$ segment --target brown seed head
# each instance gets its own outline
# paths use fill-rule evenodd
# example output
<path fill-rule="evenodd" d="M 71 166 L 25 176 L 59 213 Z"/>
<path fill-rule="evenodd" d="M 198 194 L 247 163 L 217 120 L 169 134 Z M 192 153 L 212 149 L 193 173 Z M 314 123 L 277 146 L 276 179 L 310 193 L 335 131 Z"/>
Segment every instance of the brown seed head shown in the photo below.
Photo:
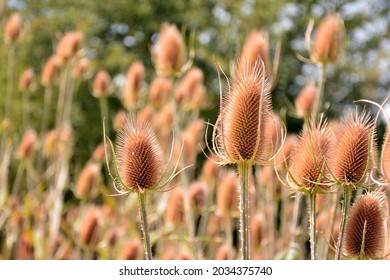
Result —
<path fill-rule="evenodd" d="M 386 194 L 381 190 L 376 190 L 376 191 L 360 196 L 351 208 L 348 220 L 347 220 L 345 236 L 345 250 L 348 255 L 355 256 L 360 256 L 362 253 L 364 257 L 373 258 L 384 257 L 385 222 L 388 216 L 388 210 Z"/>
<path fill-rule="evenodd" d="M 231 247 L 227 244 L 222 244 L 218 249 L 216 255 L 216 260 L 229 260 L 229 256 L 231 251 Z"/>
<path fill-rule="evenodd" d="M 6 43 L 14 43 L 19 37 L 22 30 L 23 24 L 22 18 L 21 17 L 19 13 L 13 13 L 10 17 L 5 26 L 4 34 L 4 38 Z"/>
<path fill-rule="evenodd" d="M 89 61 L 87 58 L 83 57 L 79 59 L 78 59 L 73 67 L 72 72 L 72 77 L 77 80 L 82 80 L 85 76 L 88 70 Z"/>
<path fill-rule="evenodd" d="M 252 31 L 247 37 L 242 50 L 239 66 L 239 70 L 241 73 L 246 71 L 247 67 L 249 68 L 253 68 L 259 59 L 263 61 L 265 68 L 266 73 L 270 75 L 270 65 L 269 48 L 268 35 L 266 32 L 256 31 Z"/>
<path fill-rule="evenodd" d="M 19 85 L 19 89 L 22 91 L 27 91 L 31 90 L 35 78 L 35 74 L 33 70 L 31 69 L 26 69 L 22 74 L 20 78 Z"/>
<path fill-rule="evenodd" d="M 34 153 L 35 146 L 37 142 L 37 136 L 36 132 L 32 129 L 28 129 L 24 134 L 20 145 L 17 152 L 17 158 L 20 159 L 24 159 L 32 155 L 33 151 Z"/>
<path fill-rule="evenodd" d="M 308 83 L 308 84 L 304 86 L 302 90 L 299 93 L 295 101 L 296 108 L 298 116 L 305 118 L 310 117 L 314 104 L 317 94 L 317 88 L 314 83 Z"/>
<path fill-rule="evenodd" d="M 105 153 L 104 144 L 102 143 L 100 143 L 95 149 L 92 154 L 91 158 L 93 162 L 99 163 L 103 163 L 105 160 Z M 106 151 L 109 152 L 109 150 Z M 110 158 L 110 156 L 107 157 Z"/>
<path fill-rule="evenodd" d="M 163 156 L 161 149 L 153 132 L 149 125 L 135 121 L 128 121 L 123 129 L 119 132 L 117 144 L 117 159 L 119 174 L 126 187 L 130 188 L 134 191 L 140 191 L 145 190 L 154 186 L 162 174 Z"/>
<path fill-rule="evenodd" d="M 93 95 L 98 98 L 101 98 L 109 96 L 111 92 L 110 91 L 111 78 L 108 73 L 108 72 L 104 70 L 100 70 L 95 77 L 94 81 L 93 82 Z"/>
<path fill-rule="evenodd" d="M 43 86 L 48 87 L 53 85 L 60 72 L 60 62 L 57 56 L 53 56 L 48 59 L 48 60 L 45 65 L 42 72 L 41 82 Z"/>
<path fill-rule="evenodd" d="M 389 185 L 390 183 L 390 128 L 388 128 L 382 148 L 381 163 L 382 173 L 385 180 Z"/>
<path fill-rule="evenodd" d="M 142 123 L 152 123 L 154 111 L 152 106 L 148 104 L 143 108 L 140 110 L 137 116 L 138 121 Z"/>
<path fill-rule="evenodd" d="M 368 168 L 371 163 L 369 154 L 370 150 L 370 142 L 372 123 L 369 117 L 363 113 L 359 116 L 356 112 L 355 116 L 351 114 L 344 118 L 334 132 L 335 137 L 333 138 L 332 147 L 332 159 L 330 163 L 330 168 L 333 176 L 338 180 L 347 184 L 355 184 L 365 179 L 367 175 Z"/>
<path fill-rule="evenodd" d="M 338 14 L 328 14 L 321 23 L 316 33 L 311 51 L 311 57 L 314 62 L 334 62 L 337 58 L 340 52 L 343 36 L 343 21 Z"/>
<path fill-rule="evenodd" d="M 168 200 L 165 216 L 165 220 L 167 224 L 172 225 L 180 225 L 184 220 L 184 197 L 182 188 L 176 187 L 171 193 Z"/>
<path fill-rule="evenodd" d="M 222 179 L 217 188 L 217 198 L 216 196 L 217 203 L 217 207 L 220 212 L 226 215 L 227 214 L 238 209 L 238 195 L 239 197 L 238 189 L 238 185 L 237 176 L 233 173 L 228 173 Z"/>
<path fill-rule="evenodd" d="M 82 199 L 88 199 L 92 198 L 96 195 L 99 179 L 100 172 L 100 168 L 99 164 L 90 162 L 86 165 L 81 172 L 77 181 L 75 194 L 77 198 Z"/>
<path fill-rule="evenodd" d="M 155 107 L 159 108 L 169 99 L 170 91 L 171 93 L 172 84 L 171 80 L 168 79 L 163 77 L 156 77 L 152 82 L 149 89 L 149 94 L 148 98 L 149 102 L 150 103 Z"/>
<path fill-rule="evenodd" d="M 290 165 L 290 172 L 292 177 L 296 182 L 290 181 L 293 184 L 292 189 L 305 191 L 319 185 L 316 183 L 321 181 L 322 175 L 326 173 L 326 163 L 330 159 L 331 143 L 332 136 L 326 125 L 321 123 L 316 126 L 312 123 L 309 128 L 305 127 L 299 137 L 297 145 L 291 154 Z M 298 183 L 300 187 L 295 184 Z"/>
<path fill-rule="evenodd" d="M 158 73 L 164 76 L 171 76 L 176 74 L 181 71 L 187 60 L 186 48 L 185 47 L 182 36 L 175 25 L 164 24 L 160 32 L 158 40 L 156 44 L 153 49 L 155 58 L 156 68 Z"/>
<path fill-rule="evenodd" d="M 261 163 L 268 159 L 268 154 L 267 149 L 270 145 L 269 127 L 272 121 L 271 112 L 270 88 L 269 84 L 265 78 L 265 74 L 262 65 L 258 63 L 253 68 L 247 68 L 247 72 L 239 72 L 226 98 L 224 107 L 219 117 L 219 126 L 217 138 L 220 139 L 219 144 L 222 148 L 222 152 L 229 163 L 234 163 L 248 161 L 255 163 Z"/>
<path fill-rule="evenodd" d="M 61 64 L 66 64 L 69 60 L 70 59 L 75 56 L 82 47 L 83 43 L 84 37 L 83 33 L 79 31 L 73 31 L 66 33 L 60 40 L 56 49 L 56 54 L 59 58 L 61 62 Z"/>
<path fill-rule="evenodd" d="M 204 75 L 202 71 L 198 68 L 193 68 L 187 72 L 180 81 L 180 82 L 175 92 L 175 97 L 178 104 L 182 104 L 181 103 L 191 99 L 194 94 L 195 91 L 198 86 L 203 84 Z"/>
<path fill-rule="evenodd" d="M 113 122 L 113 127 L 116 132 L 119 132 L 125 126 L 127 119 L 127 115 L 125 111 L 121 110 L 115 115 Z"/>
<path fill-rule="evenodd" d="M 110 247 L 110 249 L 114 248 L 117 242 L 117 232 L 115 228 L 111 228 L 106 231 L 104 239 L 109 247 Z"/>
<path fill-rule="evenodd" d="M 195 182 L 190 185 L 188 197 L 190 205 L 199 211 L 201 211 L 205 208 L 207 201 L 207 195 L 208 189 L 207 191 L 207 186 L 205 183 L 201 181 L 196 181 L 198 182 Z"/>
<path fill-rule="evenodd" d="M 297 144 L 298 140 L 296 135 L 292 134 L 291 134 L 287 136 L 283 144 L 282 150 L 280 151 L 276 157 L 276 164 L 277 164 L 279 169 L 280 169 L 284 168 L 286 163 L 290 157 L 292 152 Z"/>
<path fill-rule="evenodd" d="M 125 84 L 123 92 L 123 100 L 124 106 L 128 109 L 133 109 L 137 107 L 138 99 L 139 101 L 139 96 L 144 78 L 145 72 L 145 68 L 143 64 L 139 61 L 135 61 L 130 67 L 127 72 Z"/>
<path fill-rule="evenodd" d="M 214 163 L 216 162 L 216 159 L 210 158 L 212 159 L 207 158 L 204 163 L 202 169 L 202 175 L 203 179 L 207 182 L 209 182 L 213 180 L 217 180 L 218 175 L 219 173 L 219 168 L 218 164 Z"/>
<path fill-rule="evenodd" d="M 120 254 L 120 255 L 119 259 L 124 260 L 136 260 L 138 257 L 140 249 L 140 242 L 137 240 L 133 240 L 129 242 L 123 247 L 123 248 Z"/>
<path fill-rule="evenodd" d="M 258 248 L 260 247 L 264 237 L 265 228 L 265 224 L 263 215 L 259 214 L 256 215 L 251 218 L 251 229 L 252 245 L 254 248 Z"/>
<path fill-rule="evenodd" d="M 99 230 L 99 223 L 98 219 L 97 210 L 92 208 L 90 208 L 87 213 L 81 226 L 80 235 L 80 242 L 82 246 L 87 247 L 92 247 L 96 245 L 98 240 Z"/>

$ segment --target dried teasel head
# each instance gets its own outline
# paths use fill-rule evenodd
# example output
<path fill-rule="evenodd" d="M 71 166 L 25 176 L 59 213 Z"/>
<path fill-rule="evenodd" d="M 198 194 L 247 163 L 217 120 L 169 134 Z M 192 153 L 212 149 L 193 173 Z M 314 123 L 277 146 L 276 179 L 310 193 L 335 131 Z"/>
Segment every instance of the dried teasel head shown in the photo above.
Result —
<path fill-rule="evenodd" d="M 35 148 L 38 140 L 37 133 L 32 129 L 28 129 L 24 134 L 20 145 L 18 149 L 16 154 L 18 159 L 25 159 L 29 157 L 33 154 Z"/>
<path fill-rule="evenodd" d="M 250 68 L 254 67 L 256 63 L 259 59 L 263 61 L 266 72 L 268 76 L 270 73 L 270 63 L 269 50 L 269 46 L 268 33 L 261 31 L 252 31 L 247 37 L 243 47 L 240 59 L 239 67 L 239 71 L 242 72 L 246 71 L 246 67 Z"/>
<path fill-rule="evenodd" d="M 325 63 L 332 62 L 336 61 L 339 55 L 341 48 L 343 37 L 343 26 L 344 26 L 342 18 L 337 14 L 328 14 L 323 20 L 320 24 L 314 38 L 310 51 L 311 60 L 315 62 Z"/>
<path fill-rule="evenodd" d="M 140 93 L 145 73 L 145 68 L 143 64 L 139 61 L 135 61 L 128 70 L 126 77 L 123 93 L 123 104 L 128 110 L 137 108 L 137 105 L 140 97 Z"/>
<path fill-rule="evenodd" d="M 127 121 L 127 115 L 125 111 L 123 110 L 121 110 L 117 112 L 117 113 L 114 117 L 113 123 L 113 127 L 116 132 L 119 132 L 125 125 Z"/>
<path fill-rule="evenodd" d="M 163 174 L 162 165 L 163 167 L 163 154 L 155 135 L 148 124 L 139 122 L 138 120 L 131 120 L 126 123 L 124 127 L 119 133 L 117 143 L 117 164 L 120 180 L 123 185 L 122 187 L 130 191 L 140 192 L 157 187 L 157 184 Z"/>
<path fill-rule="evenodd" d="M 81 80 L 84 79 L 88 71 L 89 61 L 87 58 L 83 57 L 79 59 L 75 62 L 75 63 L 72 70 L 72 77 L 77 80 Z"/>
<path fill-rule="evenodd" d="M 204 76 L 203 71 L 198 68 L 192 68 L 182 77 L 178 86 L 175 92 L 175 97 L 178 104 L 181 104 L 192 99 L 197 88 L 198 87 L 203 84 L 203 82 Z"/>
<path fill-rule="evenodd" d="M 216 159 L 211 158 L 207 158 L 204 163 L 202 169 L 202 175 L 203 179 L 207 182 L 210 182 L 214 180 L 217 180 L 219 172 L 219 166 L 216 162 Z"/>
<path fill-rule="evenodd" d="M 385 135 L 385 139 L 382 148 L 381 160 L 381 164 L 382 174 L 387 184 L 390 184 L 390 129 L 389 127 L 386 134 Z"/>
<path fill-rule="evenodd" d="M 229 255 L 231 255 L 232 250 L 230 246 L 227 244 L 223 244 L 217 249 L 216 253 L 216 257 L 215 255 L 216 260 L 229 260 Z"/>
<path fill-rule="evenodd" d="M 93 95 L 97 98 L 101 98 L 108 97 L 111 93 L 110 87 L 111 85 L 111 78 L 107 71 L 103 70 L 100 70 L 96 75 L 93 82 Z"/>
<path fill-rule="evenodd" d="M 56 49 L 56 54 L 59 58 L 62 65 L 65 64 L 78 53 L 81 49 L 83 44 L 84 36 L 82 32 L 78 31 L 72 31 L 65 34 L 64 35 L 60 40 Z"/>
<path fill-rule="evenodd" d="M 82 199 L 88 199 L 92 198 L 97 194 L 98 188 L 99 179 L 100 171 L 100 165 L 96 163 L 90 162 L 83 168 L 81 172 L 77 181 L 76 186 L 75 194 L 77 198 Z"/>
<path fill-rule="evenodd" d="M 103 163 L 105 160 L 105 152 L 104 145 L 103 143 L 99 143 L 101 144 L 97 145 L 92 154 L 91 159 L 93 162 L 98 163 Z M 110 155 L 107 156 L 110 157 Z"/>
<path fill-rule="evenodd" d="M 186 47 L 183 40 L 182 36 L 176 26 L 172 24 L 164 24 L 161 29 L 158 39 L 152 50 L 152 56 L 155 64 L 156 70 L 159 75 L 166 76 L 178 76 L 183 70 L 187 62 L 187 54 Z"/>
<path fill-rule="evenodd" d="M 385 222 L 388 217 L 388 209 L 386 193 L 382 189 L 378 189 L 365 195 L 360 196 L 352 206 L 350 212 L 346 225 L 345 240 L 345 245 L 344 249 L 347 255 L 352 256 L 371 259 L 384 257 L 384 245 L 386 231 Z"/>
<path fill-rule="evenodd" d="M 332 143 L 332 157 L 330 163 L 330 171 L 335 180 L 346 185 L 354 185 L 362 182 L 366 179 L 371 163 L 371 150 L 373 138 L 373 124 L 369 116 L 364 112 L 359 115 L 356 110 L 355 114 L 352 113 L 348 114 L 334 130 L 334 137 Z"/>
<path fill-rule="evenodd" d="M 183 223 L 185 215 L 184 208 L 184 196 L 182 188 L 176 187 L 170 194 L 168 201 L 166 210 L 165 215 L 165 222 L 169 225 L 173 226 L 177 226 Z"/>
<path fill-rule="evenodd" d="M 295 191 L 304 192 L 312 191 L 316 187 L 322 188 L 318 183 L 322 183 L 327 173 L 327 163 L 330 158 L 332 136 L 329 130 L 328 130 L 326 122 L 320 122 L 317 126 L 312 122 L 309 126 L 305 126 L 299 137 L 297 144 L 291 154 L 291 157 L 289 163 L 289 173 L 287 176 L 290 187 Z"/>
<path fill-rule="evenodd" d="M 19 13 L 13 13 L 10 17 L 6 23 L 4 31 L 4 38 L 6 43 L 13 43 L 18 40 L 19 37 L 22 30 L 23 24 L 22 18 L 21 17 Z"/>
<path fill-rule="evenodd" d="M 202 211 L 205 207 L 207 203 L 207 195 L 208 191 L 207 186 L 204 182 L 200 181 L 198 181 L 191 184 L 189 190 L 188 198 L 189 200 L 189 204 L 193 207 L 198 211 Z"/>
<path fill-rule="evenodd" d="M 32 89 L 32 86 L 34 82 L 35 76 L 35 74 L 33 70 L 31 69 L 26 69 L 22 74 L 19 81 L 19 89 L 22 91 L 28 91 Z"/>
<path fill-rule="evenodd" d="M 252 244 L 251 246 L 255 248 L 260 248 L 262 242 L 264 238 L 265 228 L 265 223 L 264 218 L 262 214 L 257 214 L 251 218 L 251 236 Z"/>
<path fill-rule="evenodd" d="M 217 187 L 216 198 L 217 209 L 224 215 L 228 215 L 232 212 L 237 211 L 238 207 L 239 184 L 237 178 L 237 176 L 233 173 L 227 173 L 221 180 Z"/>
<path fill-rule="evenodd" d="M 149 102 L 150 103 L 155 107 L 159 108 L 163 105 L 169 100 L 169 96 L 172 88 L 172 84 L 171 80 L 163 77 L 156 77 L 152 82 L 150 85 L 148 98 Z"/>
<path fill-rule="evenodd" d="M 59 74 L 61 66 L 60 67 L 60 62 L 57 56 L 53 56 L 48 59 L 48 60 L 44 66 L 42 73 L 41 82 L 43 86 L 48 87 L 52 86 L 55 82 Z"/>
<path fill-rule="evenodd" d="M 134 260 L 138 259 L 139 254 L 140 250 L 140 243 L 139 241 L 135 239 L 136 240 L 132 240 L 125 245 L 120 253 L 119 259 L 122 260 Z"/>
<path fill-rule="evenodd" d="M 311 115 L 315 101 L 317 94 L 317 88 L 314 83 L 307 83 L 309 84 L 305 85 L 299 93 L 295 101 L 295 104 L 298 116 L 304 118 L 309 118 Z"/>
<path fill-rule="evenodd" d="M 270 97 L 270 86 L 265 76 L 264 64 L 260 61 L 259 61 L 251 68 L 247 67 L 244 72 L 239 71 L 231 85 L 224 101 L 224 104 L 220 110 L 220 115 L 214 128 L 213 139 L 213 151 L 223 163 L 237 164 L 245 162 L 251 164 L 260 164 L 265 162 L 270 159 L 268 150 L 271 140 L 269 127 L 272 126 L 272 107 Z"/>
<path fill-rule="evenodd" d="M 89 247 L 90 248 L 96 246 L 98 240 L 100 228 L 97 209 L 91 208 L 89 208 L 81 226 L 80 233 L 80 244 L 85 247 Z"/>

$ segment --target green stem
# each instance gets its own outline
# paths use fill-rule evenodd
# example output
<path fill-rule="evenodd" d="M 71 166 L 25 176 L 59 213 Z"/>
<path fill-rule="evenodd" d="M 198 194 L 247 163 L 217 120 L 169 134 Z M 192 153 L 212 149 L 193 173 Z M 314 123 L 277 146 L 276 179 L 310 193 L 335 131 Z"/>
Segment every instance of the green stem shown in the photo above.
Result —
<path fill-rule="evenodd" d="M 316 123 L 319 119 L 321 113 L 322 107 L 324 87 L 325 82 L 326 78 L 326 63 L 320 63 L 319 66 L 320 76 L 318 86 L 318 90 L 315 101 L 313 109 L 313 118 Z"/>
<path fill-rule="evenodd" d="M 29 106 L 28 101 L 29 97 L 28 96 L 28 92 L 25 90 L 23 90 L 22 95 L 22 117 L 23 123 L 22 127 L 24 132 L 29 126 Z"/>
<path fill-rule="evenodd" d="M 152 255 L 150 239 L 149 233 L 149 229 L 147 217 L 146 202 L 146 194 L 142 192 L 138 194 L 139 201 L 140 205 L 141 223 L 142 225 L 143 237 L 145 252 L 145 259 L 148 260 L 152 260 Z"/>
<path fill-rule="evenodd" d="M 333 212 L 332 215 L 332 220 L 330 229 L 329 240 L 328 239 L 329 244 L 332 244 L 334 236 L 333 235 L 333 230 L 336 222 L 337 212 L 340 197 L 340 193 L 338 191 L 335 197 L 335 201 L 331 201 L 334 206 Z M 330 246 L 326 246 L 324 254 L 324 259 L 328 259 L 329 250 Z"/>
<path fill-rule="evenodd" d="M 347 217 L 349 206 L 351 199 L 351 188 L 347 186 L 343 186 L 344 196 L 344 200 L 342 210 L 342 215 L 340 223 L 339 239 L 338 240 L 336 255 L 336 260 L 340 260 L 342 249 L 343 240 L 344 238 L 345 228 Z"/>
<path fill-rule="evenodd" d="M 57 104 L 56 126 L 56 127 L 60 127 L 62 125 L 63 119 L 63 114 L 66 95 L 67 89 L 67 84 L 69 72 L 69 65 L 66 65 L 64 70 L 62 68 L 60 80 L 59 94 Z"/>
<path fill-rule="evenodd" d="M 249 187 L 248 182 L 250 165 L 244 162 L 238 164 L 238 169 L 240 181 L 240 247 L 242 256 L 240 257 L 244 260 L 249 260 Z"/>
<path fill-rule="evenodd" d="M 310 238 L 311 256 L 311 260 L 315 260 L 316 258 L 316 192 L 314 189 L 310 194 L 309 202 L 310 224 Z"/>
<path fill-rule="evenodd" d="M 109 120 L 109 111 L 107 99 L 106 97 L 103 97 L 99 98 L 99 99 L 101 115 L 101 120 L 103 123 L 104 118 L 108 118 Z M 106 123 L 106 127 L 108 134 L 110 131 L 110 122 L 108 119 L 108 122 Z"/>

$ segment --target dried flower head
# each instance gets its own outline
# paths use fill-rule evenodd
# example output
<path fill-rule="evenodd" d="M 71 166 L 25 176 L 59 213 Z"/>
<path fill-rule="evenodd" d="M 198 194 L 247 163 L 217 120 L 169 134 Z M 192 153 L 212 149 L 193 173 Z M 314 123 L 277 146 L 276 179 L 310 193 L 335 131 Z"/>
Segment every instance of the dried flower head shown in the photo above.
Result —
<path fill-rule="evenodd" d="M 156 77 L 152 82 L 150 85 L 148 98 L 149 102 L 150 103 L 155 107 L 160 107 L 169 99 L 170 91 L 171 93 L 172 84 L 171 80 L 168 79 L 163 77 Z"/>
<path fill-rule="evenodd" d="M 163 154 L 152 130 L 147 124 L 135 120 L 133 121 L 128 121 L 119 133 L 117 143 L 117 162 L 119 175 L 124 185 L 123 187 L 126 189 L 139 192 L 155 187 L 162 175 L 163 171 L 161 167 L 163 166 Z"/>
<path fill-rule="evenodd" d="M 87 58 L 83 57 L 79 59 L 75 62 L 75 63 L 72 70 L 72 77 L 77 80 L 82 80 L 85 76 L 88 70 L 89 61 Z"/>
<path fill-rule="evenodd" d="M 386 183 L 390 184 L 390 128 L 388 128 L 382 148 L 381 160 L 381 164 L 382 172 L 384 179 L 385 179 Z"/>
<path fill-rule="evenodd" d="M 217 249 L 216 256 L 216 260 L 229 260 L 229 255 L 230 255 L 232 250 L 230 246 L 227 244 L 223 244 Z"/>
<path fill-rule="evenodd" d="M 123 102 L 124 106 L 128 109 L 133 109 L 137 108 L 137 104 L 139 99 L 139 95 L 142 87 L 142 83 L 144 79 L 145 72 L 145 68 L 143 64 L 139 61 L 135 61 L 130 67 L 127 72 L 125 84 L 123 92 Z"/>
<path fill-rule="evenodd" d="M 65 64 L 78 53 L 81 49 L 83 44 L 84 36 L 82 32 L 78 31 L 73 31 L 66 33 L 60 40 L 56 49 L 56 55 L 59 57 L 61 64 Z"/>
<path fill-rule="evenodd" d="M 202 169 L 202 175 L 203 179 L 207 182 L 209 182 L 213 180 L 217 180 L 217 179 L 219 172 L 219 168 L 218 164 L 216 164 L 215 159 L 212 158 L 212 159 L 207 158 L 204 163 Z"/>
<path fill-rule="evenodd" d="M 82 199 L 88 199 L 92 198 L 97 194 L 100 171 L 100 165 L 96 163 L 88 163 L 87 164 L 82 170 L 77 181 L 76 186 L 75 194 L 77 198 Z"/>
<path fill-rule="evenodd" d="M 254 215 L 251 220 L 251 230 L 252 244 L 251 246 L 255 248 L 259 248 L 260 247 L 264 237 L 265 228 L 265 224 L 263 215 L 260 214 Z"/>
<path fill-rule="evenodd" d="M 154 111 L 152 106 L 148 104 L 140 110 L 137 116 L 137 119 L 142 123 L 152 123 L 153 119 Z"/>
<path fill-rule="evenodd" d="M 379 258 L 384 256 L 384 245 L 386 228 L 385 227 L 385 221 L 388 217 L 388 211 L 387 198 L 385 193 L 383 190 L 377 189 L 377 190 L 359 197 L 352 207 L 346 224 L 345 243 L 345 252 L 351 256 L 359 256 L 362 258 Z"/>
<path fill-rule="evenodd" d="M 35 74 L 33 70 L 31 69 L 26 69 L 22 74 L 19 81 L 19 87 L 21 91 L 27 91 L 31 90 L 35 78 Z"/>
<path fill-rule="evenodd" d="M 226 215 L 233 211 L 237 211 L 238 207 L 238 203 L 239 187 L 237 178 L 234 173 L 228 173 L 222 179 L 217 188 L 216 199 L 217 208 L 222 214 Z"/>
<path fill-rule="evenodd" d="M 113 123 L 113 127 L 116 132 L 118 132 L 125 126 L 127 119 L 127 115 L 125 111 L 121 110 L 119 111 L 118 111 L 114 118 Z"/>
<path fill-rule="evenodd" d="M 307 118 L 311 115 L 315 101 L 317 94 L 317 88 L 314 83 L 308 83 L 308 84 L 304 86 L 302 90 L 299 93 L 295 101 L 296 108 L 298 116 L 305 118 Z"/>
<path fill-rule="evenodd" d="M 317 126 L 312 123 L 308 126 L 305 127 L 299 136 L 298 142 L 291 154 L 290 163 L 290 171 L 288 176 L 289 182 L 293 190 L 295 190 L 303 192 L 310 191 L 315 187 L 320 187 L 318 183 L 322 182 L 327 172 L 327 163 L 330 158 L 331 144 L 332 136 L 325 123 L 320 122 Z"/>
<path fill-rule="evenodd" d="M 251 68 L 255 66 L 256 63 L 259 59 L 263 61 L 266 73 L 270 75 L 270 65 L 269 48 L 269 44 L 268 35 L 266 32 L 258 31 L 252 31 L 247 37 L 243 47 L 240 59 L 239 68 L 240 73 L 245 72 L 247 67 Z"/>
<path fill-rule="evenodd" d="M 334 179 L 345 184 L 356 184 L 363 181 L 366 177 L 371 163 L 370 156 L 372 139 L 372 132 L 373 126 L 369 116 L 364 113 L 360 114 L 360 116 L 356 110 L 355 114 L 350 114 L 346 116 L 335 130 L 332 145 L 332 159 L 330 162 L 330 169 Z"/>
<path fill-rule="evenodd" d="M 8 21 L 6 23 L 4 33 L 4 38 L 6 43 L 14 43 L 19 37 L 22 30 L 23 24 L 22 18 L 21 17 L 19 13 L 13 13 L 10 17 Z"/>
<path fill-rule="evenodd" d="M 207 203 L 207 195 L 208 189 L 207 191 L 207 186 L 204 182 L 200 181 L 196 181 L 198 182 L 195 182 L 190 185 L 188 197 L 190 205 L 196 209 L 196 210 L 201 211 L 204 209 Z"/>
<path fill-rule="evenodd" d="M 132 240 L 125 245 L 122 250 L 120 254 L 119 259 L 124 260 L 134 260 L 138 259 L 140 249 L 140 245 L 139 241 L 135 239 L 136 240 Z"/>
<path fill-rule="evenodd" d="M 82 246 L 87 247 L 93 247 L 97 244 L 99 233 L 99 222 L 98 217 L 97 210 L 93 208 L 89 208 L 87 213 L 81 226 L 80 233 L 80 242 Z"/>
<path fill-rule="evenodd" d="M 171 192 L 168 200 L 167 205 L 165 216 L 165 221 L 168 225 L 172 225 L 176 226 L 181 224 L 184 220 L 185 215 L 184 210 L 184 196 L 183 191 L 182 189 L 177 187 Z"/>
<path fill-rule="evenodd" d="M 164 24 L 160 32 L 158 40 L 153 48 L 153 55 L 155 62 L 155 66 L 158 73 L 163 76 L 175 76 L 181 72 L 187 61 L 187 57 L 186 48 L 181 35 L 176 26 L 168 24 Z"/>
<path fill-rule="evenodd" d="M 334 62 L 338 57 L 342 43 L 343 37 L 343 21 L 341 17 L 337 14 L 328 14 L 321 23 L 315 35 L 314 41 L 310 51 L 311 59 L 315 62 L 321 62 L 325 63 L 330 62 Z"/>
<path fill-rule="evenodd" d="M 32 129 L 28 129 L 24 134 L 20 145 L 16 154 L 18 159 L 23 159 L 27 158 L 33 154 L 35 146 L 37 143 L 37 136 L 36 132 Z"/>
<path fill-rule="evenodd" d="M 61 66 L 60 67 L 60 62 L 57 56 L 53 56 L 48 59 L 48 60 L 45 65 L 42 72 L 41 83 L 46 87 L 52 86 L 54 83 L 59 74 Z"/>
<path fill-rule="evenodd" d="M 93 83 L 93 95 L 98 98 L 103 98 L 109 96 L 111 92 L 110 90 L 111 78 L 108 73 L 108 72 L 104 70 L 100 70 L 96 75 L 94 80 Z"/>
<path fill-rule="evenodd" d="M 101 143 L 99 145 L 98 144 L 92 154 L 91 158 L 93 162 L 99 163 L 103 163 L 105 160 L 105 152 L 104 145 L 105 144 Z"/>
<path fill-rule="evenodd" d="M 204 75 L 202 71 L 198 68 L 193 68 L 187 72 L 182 78 L 175 92 L 175 97 L 178 104 L 180 104 L 186 101 L 191 99 L 194 94 L 195 91 L 198 86 L 203 84 Z"/>
<path fill-rule="evenodd" d="M 238 72 L 236 79 L 234 80 L 224 101 L 224 106 L 220 110 L 220 115 L 214 128 L 213 145 L 213 152 L 220 158 L 223 163 L 231 163 L 248 162 L 252 164 L 262 163 L 269 160 L 267 148 L 270 146 L 270 141 L 269 128 L 272 124 L 272 118 L 271 111 L 272 107 L 270 97 L 270 87 L 265 75 L 263 64 L 259 61 L 251 68 L 247 67 L 245 72 Z"/>

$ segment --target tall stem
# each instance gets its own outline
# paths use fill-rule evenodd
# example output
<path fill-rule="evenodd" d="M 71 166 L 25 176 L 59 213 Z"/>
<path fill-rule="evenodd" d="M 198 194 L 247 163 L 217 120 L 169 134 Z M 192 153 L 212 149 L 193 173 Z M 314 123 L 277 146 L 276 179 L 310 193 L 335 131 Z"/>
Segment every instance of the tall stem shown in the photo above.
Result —
<path fill-rule="evenodd" d="M 316 258 L 316 192 L 314 189 L 310 194 L 309 202 L 310 224 L 310 238 L 311 256 L 311 260 L 315 260 Z"/>
<path fill-rule="evenodd" d="M 326 78 L 326 63 L 320 63 L 319 66 L 320 75 L 318 85 L 318 90 L 315 101 L 313 111 L 313 118 L 316 123 L 319 119 L 320 114 L 321 114 L 323 98 L 324 86 Z"/>
<path fill-rule="evenodd" d="M 56 127 L 60 127 L 62 125 L 63 119 L 63 113 L 65 105 L 66 96 L 67 88 L 67 84 L 69 72 L 69 65 L 67 64 L 64 69 L 62 69 L 61 73 L 59 90 L 59 94 L 57 104 L 56 126 Z"/>
<path fill-rule="evenodd" d="M 242 256 L 240 257 L 244 260 L 249 260 L 249 188 L 248 181 L 250 165 L 247 163 L 238 163 L 238 169 L 240 181 L 240 247 Z"/>
<path fill-rule="evenodd" d="M 23 127 L 22 125 L 24 132 L 29 126 L 29 106 L 28 101 L 29 99 L 28 92 L 27 90 L 23 90 L 22 93 L 22 113 Z"/>
<path fill-rule="evenodd" d="M 138 194 L 139 202 L 140 206 L 141 222 L 143 234 L 143 238 L 145 251 L 145 259 L 148 260 L 152 260 L 152 255 L 150 239 L 149 233 L 149 229 L 147 217 L 146 202 L 146 194 L 143 192 Z"/>
<path fill-rule="evenodd" d="M 99 98 L 100 109 L 101 113 L 101 121 L 103 122 L 104 117 L 105 118 L 109 118 L 109 111 L 107 99 L 106 97 L 103 97 Z M 106 125 L 106 127 L 109 134 L 110 128 L 110 121 L 108 121 Z"/>
<path fill-rule="evenodd" d="M 342 249 L 343 240 L 344 238 L 345 228 L 347 217 L 349 206 L 351 199 L 351 188 L 347 186 L 343 186 L 344 196 L 344 200 L 342 210 L 342 215 L 340 225 L 339 237 L 337 247 L 336 256 L 335 260 L 340 260 Z"/>

